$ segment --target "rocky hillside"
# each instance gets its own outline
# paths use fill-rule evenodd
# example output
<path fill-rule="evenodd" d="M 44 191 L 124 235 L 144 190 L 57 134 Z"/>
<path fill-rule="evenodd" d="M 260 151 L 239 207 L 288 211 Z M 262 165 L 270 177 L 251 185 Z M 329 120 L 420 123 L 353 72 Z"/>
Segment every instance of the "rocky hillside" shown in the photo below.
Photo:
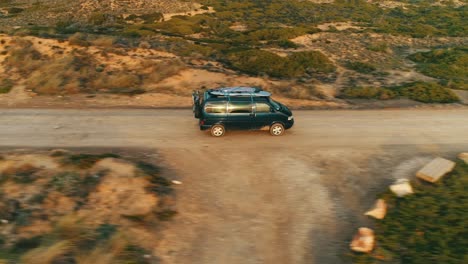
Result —
<path fill-rule="evenodd" d="M 98 1 L 94 0 L 70 1 L 8 1 L 0 2 L 0 20 L 5 38 L 0 49 L 0 77 L 7 79 L 1 82 L 0 93 L 8 93 L 15 86 L 22 85 L 38 94 L 115 93 L 127 94 L 161 92 L 169 92 L 188 97 L 192 89 L 225 85 L 260 85 L 278 95 L 299 100 L 329 100 L 339 104 L 351 99 L 391 99 L 408 98 L 423 102 L 443 103 L 460 101 L 456 97 L 464 98 L 467 91 L 466 60 L 468 56 L 465 18 L 467 9 L 466 1 L 323 1 L 273 0 L 269 1 L 225 0 L 175 1 Z M 46 80 L 42 72 L 54 72 Z M 450 89 L 457 90 L 455 96 Z"/>
<path fill-rule="evenodd" d="M 55 26 L 57 22 L 66 21 L 87 21 L 93 16 L 123 16 L 138 15 L 156 13 L 171 13 L 188 12 L 200 7 L 201 5 L 191 2 L 172 0 L 96 0 L 81 0 L 77 1 L 65 0 L 43 0 L 39 1 L 27 0 L 13 0 L 9 1 L 0 1 L 0 17 L 4 26 L 45 25 Z"/>
<path fill-rule="evenodd" d="M 153 12 L 170 13 L 174 13 L 187 11 L 192 9 L 197 6 L 193 2 L 189 2 L 169 0 L 104 0 L 106 1 L 98 0 L 79 0 L 79 10 L 83 12 L 88 12 L 103 11 L 118 14 L 143 14 Z"/>

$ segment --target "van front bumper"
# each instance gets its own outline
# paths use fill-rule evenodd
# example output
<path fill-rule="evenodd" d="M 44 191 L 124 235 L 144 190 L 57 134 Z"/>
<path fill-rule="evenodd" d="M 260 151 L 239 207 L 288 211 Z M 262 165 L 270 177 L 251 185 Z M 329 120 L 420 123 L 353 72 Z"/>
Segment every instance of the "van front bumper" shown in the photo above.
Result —
<path fill-rule="evenodd" d="M 294 123 L 294 119 L 293 119 L 289 121 L 285 124 L 285 129 L 289 129 L 293 127 Z"/>

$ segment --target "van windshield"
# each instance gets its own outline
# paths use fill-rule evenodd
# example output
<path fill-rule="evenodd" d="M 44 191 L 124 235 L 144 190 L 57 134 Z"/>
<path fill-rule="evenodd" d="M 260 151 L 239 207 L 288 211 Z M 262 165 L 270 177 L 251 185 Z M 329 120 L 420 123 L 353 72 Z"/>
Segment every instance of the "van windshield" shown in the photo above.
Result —
<path fill-rule="evenodd" d="M 276 110 L 280 110 L 281 109 L 281 105 L 277 102 L 271 99 L 270 100 L 271 105 L 273 105 L 273 106 Z"/>

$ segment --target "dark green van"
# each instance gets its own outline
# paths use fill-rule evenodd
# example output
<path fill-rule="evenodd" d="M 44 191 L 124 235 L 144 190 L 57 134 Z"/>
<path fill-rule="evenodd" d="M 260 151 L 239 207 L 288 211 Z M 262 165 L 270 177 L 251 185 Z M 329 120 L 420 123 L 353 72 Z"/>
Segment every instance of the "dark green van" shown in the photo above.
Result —
<path fill-rule="evenodd" d="M 279 136 L 284 134 L 285 130 L 291 128 L 294 123 L 292 112 L 284 105 L 271 99 L 271 94 L 259 88 L 247 87 L 229 87 L 225 88 L 211 89 L 201 93 L 197 91 L 193 93 L 193 110 L 195 117 L 199 119 L 199 125 L 201 130 L 210 130 L 212 135 L 216 137 L 224 136 L 226 130 L 268 129 L 273 136 Z"/>

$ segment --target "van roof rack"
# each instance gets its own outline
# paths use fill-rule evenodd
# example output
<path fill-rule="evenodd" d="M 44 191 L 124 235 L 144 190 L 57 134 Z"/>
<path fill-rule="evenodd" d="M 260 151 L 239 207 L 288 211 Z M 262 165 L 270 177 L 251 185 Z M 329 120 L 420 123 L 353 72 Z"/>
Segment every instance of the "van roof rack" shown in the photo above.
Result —
<path fill-rule="evenodd" d="M 220 96 L 241 96 L 260 97 L 267 97 L 271 96 L 271 93 L 264 91 L 260 88 L 256 87 L 245 87 L 239 86 L 237 87 L 223 87 L 215 89 L 211 89 L 206 92 L 210 93 L 211 95 Z"/>

